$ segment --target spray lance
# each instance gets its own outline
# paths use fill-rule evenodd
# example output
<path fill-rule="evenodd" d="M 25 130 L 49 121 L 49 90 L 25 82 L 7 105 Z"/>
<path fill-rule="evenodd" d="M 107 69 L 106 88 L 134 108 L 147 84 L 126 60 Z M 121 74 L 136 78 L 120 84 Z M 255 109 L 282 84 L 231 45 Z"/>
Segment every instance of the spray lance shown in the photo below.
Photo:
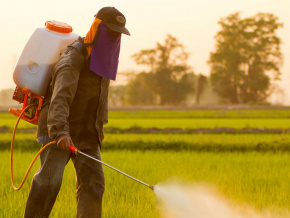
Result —
<path fill-rule="evenodd" d="M 80 154 L 96 161 L 114 170 L 135 181 L 148 187 L 153 190 L 154 190 L 154 186 L 148 184 L 133 177 L 113 167 L 93 157 L 92 157 L 87 154 L 82 152 L 75 147 L 71 146 L 70 147 L 71 152 L 76 154 Z"/>

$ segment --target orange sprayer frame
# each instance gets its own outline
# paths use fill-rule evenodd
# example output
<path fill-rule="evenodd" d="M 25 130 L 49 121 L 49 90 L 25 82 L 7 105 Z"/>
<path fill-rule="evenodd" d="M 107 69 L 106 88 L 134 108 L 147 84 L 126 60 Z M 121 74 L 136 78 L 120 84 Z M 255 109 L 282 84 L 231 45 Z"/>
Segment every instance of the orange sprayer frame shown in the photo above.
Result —
<path fill-rule="evenodd" d="M 32 93 L 31 91 L 26 88 L 23 88 L 22 91 L 25 95 L 24 97 L 23 106 L 21 110 L 15 108 L 11 108 L 8 110 L 9 112 L 17 117 L 19 116 L 22 111 L 26 108 L 28 99 L 29 97 L 33 97 L 38 99 L 38 102 L 37 109 L 33 118 L 31 119 L 25 117 L 26 112 L 24 112 L 21 118 L 22 119 L 30 123 L 37 125 L 41 109 L 43 102 L 43 97 L 37 95 Z"/>

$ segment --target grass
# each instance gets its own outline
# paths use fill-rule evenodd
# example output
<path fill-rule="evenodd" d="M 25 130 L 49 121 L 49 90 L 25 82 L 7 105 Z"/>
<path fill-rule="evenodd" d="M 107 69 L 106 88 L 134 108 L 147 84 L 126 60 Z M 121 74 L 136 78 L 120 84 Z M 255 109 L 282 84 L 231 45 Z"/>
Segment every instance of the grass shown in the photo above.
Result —
<path fill-rule="evenodd" d="M 102 160 L 149 184 L 155 184 L 173 178 L 177 178 L 192 183 L 205 183 L 210 184 L 218 189 L 223 195 L 240 204 L 248 204 L 253 206 L 259 210 L 270 208 L 283 208 L 290 209 L 290 190 L 289 186 L 290 176 L 289 154 L 277 153 L 260 153 L 256 152 L 242 153 L 237 152 L 233 153 L 193 152 L 182 151 L 178 152 L 170 151 L 107 151 L 102 153 Z M 127 178 L 105 167 L 106 185 L 106 189 L 104 198 L 103 213 L 104 217 L 160 217 L 156 204 L 156 199 L 152 191 L 146 187 Z M 2 173 L 0 180 L 1 184 L 0 189 L 1 196 L 0 201 L 0 217 L 21 217 L 24 209 L 29 190 L 32 174 L 30 175 L 28 180 L 21 191 L 15 192 L 10 185 L 9 170 L 9 151 L 1 151 L 0 168 Z M 75 204 L 75 192 L 74 188 L 75 181 L 73 168 L 70 162 L 66 169 L 62 187 L 58 198 L 52 212 L 52 217 L 71 217 L 75 216 L 76 205 Z M 16 151 L 15 156 L 15 171 L 16 181 L 20 181 L 28 165 L 34 154 L 27 152 L 21 153 Z M 33 168 L 34 173 L 39 165 L 39 164 Z"/>
<path fill-rule="evenodd" d="M 109 110 L 109 118 L 164 118 L 168 119 L 173 118 L 290 118 L 290 110 L 278 110 L 274 109 L 266 110 L 260 109 L 262 110 L 242 109 L 222 109 L 210 110 L 212 109 L 204 110 L 195 110 Z M 4 113 L 0 113 L 0 120 L 9 118 L 10 117 L 14 117 L 8 113 L 2 112 Z"/>
<path fill-rule="evenodd" d="M 125 118 L 121 119 L 110 119 L 108 124 L 104 128 L 113 128 L 126 129 L 134 127 L 145 128 L 158 128 L 162 129 L 169 128 L 192 129 L 201 128 L 214 128 L 223 127 L 240 129 L 245 128 L 281 128 L 283 129 L 290 128 L 290 123 L 288 119 L 233 119 L 206 118 L 198 119 L 188 119 L 184 118 L 174 119 L 176 118 L 168 119 L 162 119 L 158 118 L 154 119 L 138 119 L 140 118 L 133 119 Z"/>
<path fill-rule="evenodd" d="M 138 110 L 116 111 L 109 111 L 109 124 L 105 127 L 115 127 L 123 129 L 137 126 L 138 127 L 148 128 L 152 127 L 163 128 L 207 128 L 222 127 L 243 128 L 247 127 L 258 128 L 290 128 L 288 120 L 290 117 L 290 110 L 244 110 L 246 109 L 238 110 L 233 110 L 230 109 L 226 110 Z M 0 126 L 7 125 L 11 130 L 14 126 L 16 121 L 16 117 L 8 113 L 0 113 Z M 19 127 L 23 129 L 36 128 L 36 126 L 25 122 L 20 122 Z"/>
<path fill-rule="evenodd" d="M 164 118 L 168 119 L 173 118 L 290 118 L 290 110 L 263 110 L 239 109 L 241 110 L 235 109 L 226 109 L 222 110 L 216 109 L 218 110 L 136 110 L 114 111 L 109 111 L 109 118 L 125 118 L 123 117 L 130 118 Z"/>
<path fill-rule="evenodd" d="M 149 184 L 155 184 L 174 178 L 191 183 L 205 183 L 218 189 L 223 196 L 227 197 L 241 205 L 248 204 L 259 210 L 265 210 L 273 208 L 284 208 L 290 211 L 290 173 L 289 159 L 290 155 L 290 134 L 282 134 L 128 134 L 105 134 L 102 156 L 103 161 Z M 206 110 L 184 111 L 165 111 L 161 110 L 147 111 L 109 111 L 109 123 L 106 128 L 126 129 L 139 127 L 144 129 L 149 128 L 188 128 L 186 129 L 224 127 L 240 129 L 245 128 L 290 128 L 290 110 Z M 156 205 L 157 199 L 151 190 L 105 167 L 106 185 L 103 210 L 103 217 L 161 217 Z M 9 166 L 11 133 L 0 133 L 0 140 L 0 185 L 0 217 L 22 217 L 33 174 L 29 175 L 28 179 L 21 191 L 16 192 L 11 188 Z M 35 133 L 18 133 L 16 137 L 14 158 L 15 162 L 15 168 L 14 172 L 16 183 L 19 184 L 26 171 L 31 160 L 39 149 L 40 145 L 35 142 Z M 58 198 L 50 217 L 74 217 L 76 209 L 75 198 L 75 177 L 73 167 L 70 162 L 66 169 L 62 187 Z M 0 127 L 6 125 L 11 131 L 17 119 L 8 113 L 0 113 Z M 18 128 L 25 129 L 36 128 L 36 126 L 22 121 Z M 36 165 L 31 172 L 35 172 L 39 166 L 39 160 Z"/>
<path fill-rule="evenodd" d="M 267 151 L 277 152 L 281 151 L 288 152 L 290 151 L 290 134 L 232 134 L 194 134 L 196 135 L 188 134 L 105 134 L 103 146 L 103 151 L 112 150 L 156 150 L 169 150 L 180 151 L 185 150 L 190 151 L 220 151 L 227 152 L 234 151 L 247 152 L 252 151 L 269 152 Z M 39 145 L 35 140 L 35 134 L 26 134 L 20 133 L 16 135 L 15 148 L 16 150 L 27 151 L 35 151 L 39 150 Z M 0 151 L 10 149 L 10 144 L 11 134 L 0 134 Z"/>
<path fill-rule="evenodd" d="M 241 129 L 246 128 L 269 128 L 273 129 L 277 128 L 286 129 L 290 128 L 290 124 L 289 119 L 274 118 L 260 119 L 254 118 L 248 119 L 242 119 L 234 118 L 230 119 L 210 118 L 193 118 L 189 119 L 185 118 L 173 118 L 169 119 L 157 118 L 133 118 L 135 119 L 127 118 L 110 118 L 108 124 L 103 127 L 106 128 L 115 128 L 119 129 L 140 128 L 157 128 L 161 129 L 172 128 L 185 129 L 208 128 L 216 128 L 221 127 Z M 10 118 L 4 118 L 0 120 L 0 126 L 7 126 L 11 130 L 13 129 L 16 122 L 16 117 Z M 27 129 L 36 128 L 36 126 L 23 121 L 20 121 L 18 128 L 21 129 Z"/>

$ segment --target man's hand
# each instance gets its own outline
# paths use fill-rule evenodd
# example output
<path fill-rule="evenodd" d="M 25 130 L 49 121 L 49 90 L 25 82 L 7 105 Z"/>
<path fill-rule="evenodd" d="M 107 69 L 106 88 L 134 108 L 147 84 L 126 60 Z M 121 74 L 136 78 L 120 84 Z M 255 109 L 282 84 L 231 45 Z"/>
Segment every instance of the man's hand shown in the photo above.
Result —
<path fill-rule="evenodd" d="M 70 151 L 70 145 L 74 146 L 74 145 L 70 137 L 68 136 L 63 136 L 57 141 L 57 145 L 61 150 Z"/>
<path fill-rule="evenodd" d="M 101 139 L 103 142 L 104 138 L 104 133 L 102 132 L 101 138 L 102 137 Z"/>

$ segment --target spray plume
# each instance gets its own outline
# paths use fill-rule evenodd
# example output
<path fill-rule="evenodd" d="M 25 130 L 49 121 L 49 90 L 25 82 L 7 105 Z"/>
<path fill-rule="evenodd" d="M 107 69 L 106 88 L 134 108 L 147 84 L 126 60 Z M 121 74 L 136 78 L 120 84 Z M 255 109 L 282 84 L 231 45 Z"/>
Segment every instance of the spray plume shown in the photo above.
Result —
<path fill-rule="evenodd" d="M 168 218 L 239 218 L 281 218 L 290 217 L 289 211 L 281 211 L 269 212 L 267 211 L 259 212 L 252 208 L 244 206 L 240 206 L 221 197 L 214 191 L 209 186 L 198 184 L 192 185 L 181 183 L 171 182 L 167 182 L 154 186 L 154 191 L 159 200 L 159 206 L 162 216 Z"/>

